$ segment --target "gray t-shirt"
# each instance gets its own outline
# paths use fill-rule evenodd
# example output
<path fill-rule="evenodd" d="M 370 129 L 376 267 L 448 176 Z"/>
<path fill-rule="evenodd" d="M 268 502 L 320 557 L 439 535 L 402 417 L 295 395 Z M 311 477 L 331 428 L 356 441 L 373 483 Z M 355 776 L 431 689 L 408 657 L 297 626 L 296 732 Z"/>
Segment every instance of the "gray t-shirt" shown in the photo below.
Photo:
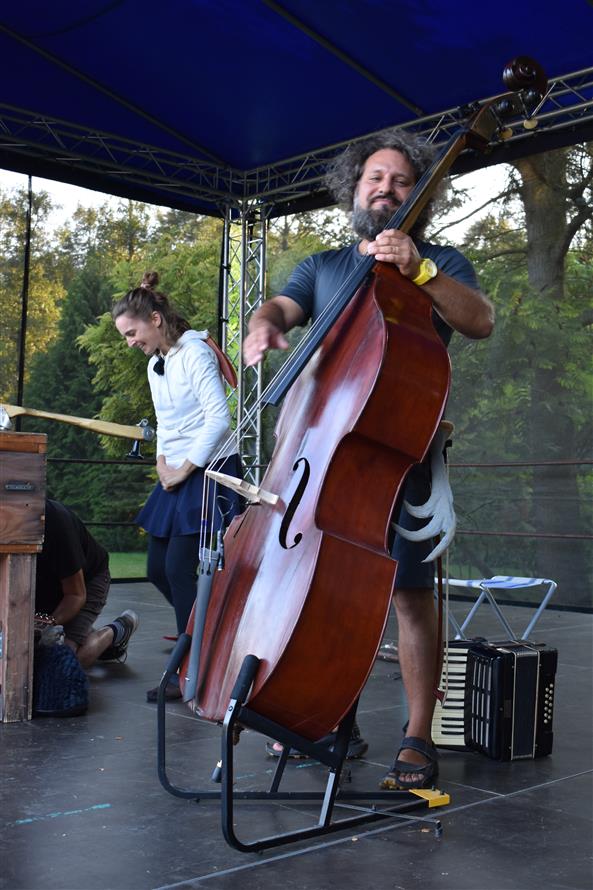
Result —
<path fill-rule="evenodd" d="M 341 249 L 324 251 L 308 257 L 295 268 L 281 293 L 297 302 L 306 314 L 306 320 L 315 320 L 337 292 L 345 280 L 365 257 L 359 252 L 358 243 Z M 476 290 L 478 286 L 476 275 L 472 265 L 458 250 L 450 246 L 440 246 L 417 240 L 416 245 L 421 256 L 432 259 L 440 270 L 451 277 Z M 453 331 L 434 310 L 433 325 L 447 346 Z"/>

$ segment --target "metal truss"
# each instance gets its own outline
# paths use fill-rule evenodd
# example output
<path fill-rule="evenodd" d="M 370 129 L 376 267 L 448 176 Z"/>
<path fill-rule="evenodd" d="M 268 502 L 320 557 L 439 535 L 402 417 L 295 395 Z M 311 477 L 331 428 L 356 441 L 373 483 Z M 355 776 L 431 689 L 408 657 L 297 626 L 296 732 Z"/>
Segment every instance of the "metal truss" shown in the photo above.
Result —
<path fill-rule="evenodd" d="M 79 171 L 104 178 L 106 188 L 110 182 L 160 190 L 164 204 L 167 197 L 181 196 L 213 202 L 217 207 L 228 202 L 230 195 L 242 193 L 242 174 L 229 168 L 185 154 L 168 151 L 147 144 L 143 144 L 103 131 L 93 131 L 60 119 L 43 116 L 0 103 L 0 148 L 18 158 L 46 161 L 61 168 L 64 180 L 68 182 L 68 173 Z"/>
<path fill-rule="evenodd" d="M 222 205 L 234 207 L 236 213 L 248 202 L 258 200 L 278 206 L 323 190 L 323 179 L 328 162 L 347 143 L 343 142 L 244 172 L 192 155 L 168 151 L 149 145 L 141 145 L 107 132 L 93 131 L 56 118 L 51 118 L 0 103 L 0 152 L 24 160 L 34 158 L 51 166 L 55 177 L 68 181 L 74 169 L 97 179 L 95 187 L 139 188 L 155 191 L 154 202 L 182 199 L 202 203 L 204 212 L 218 214 Z M 587 68 L 553 79 L 537 113 L 537 129 L 524 127 L 524 121 L 516 121 L 512 127 L 512 134 L 506 143 L 540 138 L 545 134 L 563 130 L 574 133 L 574 141 L 578 141 L 578 129 L 593 123 L 593 68 Z M 432 115 L 413 119 L 401 125 L 402 129 L 410 129 L 438 143 L 446 140 L 463 119 L 458 107 Z"/>
<path fill-rule="evenodd" d="M 547 92 L 531 121 L 517 120 L 511 125 L 512 134 L 505 139 L 505 144 L 522 141 L 535 135 L 563 129 L 574 130 L 575 126 L 593 123 L 593 67 L 578 71 L 556 79 L 549 84 Z M 304 193 L 321 189 L 328 164 L 335 155 L 347 145 L 368 138 L 369 133 L 357 140 L 348 140 L 314 152 L 285 160 L 279 164 L 261 167 L 245 173 L 245 192 L 264 197 L 266 201 L 278 203 L 292 201 Z M 459 128 L 465 116 L 463 109 L 456 107 L 439 113 L 411 120 L 401 125 L 401 129 L 411 130 L 437 144 L 446 142 L 455 130 Z"/>
<path fill-rule="evenodd" d="M 223 316 L 222 341 L 223 347 L 239 371 L 237 392 L 230 397 L 232 416 L 240 433 L 242 458 L 247 481 L 259 484 L 262 465 L 262 419 L 259 403 L 262 391 L 262 364 L 247 368 L 242 361 L 242 345 L 249 315 L 260 306 L 265 297 L 265 282 L 267 219 L 265 209 L 260 202 L 248 202 L 238 208 L 239 216 L 232 207 L 228 207 L 225 216 L 222 256 L 223 288 L 222 310 Z"/>
<path fill-rule="evenodd" d="M 63 120 L 0 104 L 0 156 L 25 167 L 35 161 L 47 170 L 49 176 L 71 182 L 86 176 L 94 187 L 123 194 L 139 194 L 138 199 L 179 206 L 224 217 L 222 276 L 222 344 L 239 370 L 239 389 L 229 397 L 233 418 L 241 432 L 243 458 L 247 480 L 259 484 L 262 465 L 262 417 L 258 407 L 262 391 L 262 368 L 244 368 L 241 358 L 243 337 L 248 318 L 265 297 L 266 237 L 268 217 L 290 211 L 290 203 L 313 194 L 322 195 L 325 172 L 332 157 L 348 143 L 343 142 L 248 171 L 234 169 L 203 157 L 168 151 L 149 145 L 142 145 L 107 132 L 92 131 Z M 593 67 L 554 79 L 536 112 L 537 131 L 531 121 L 515 121 L 506 144 L 534 138 L 535 131 L 540 145 L 545 134 L 567 129 L 576 143 L 580 130 L 593 123 Z M 401 126 L 438 143 L 446 141 L 459 126 L 465 114 L 456 108 L 409 121 Z"/>

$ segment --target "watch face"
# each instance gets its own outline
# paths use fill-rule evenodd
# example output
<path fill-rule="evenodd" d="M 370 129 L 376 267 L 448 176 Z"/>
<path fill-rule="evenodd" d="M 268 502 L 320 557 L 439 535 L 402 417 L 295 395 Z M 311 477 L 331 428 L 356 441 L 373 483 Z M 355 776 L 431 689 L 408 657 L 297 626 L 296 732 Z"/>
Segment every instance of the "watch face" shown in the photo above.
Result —
<path fill-rule="evenodd" d="M 417 286 L 422 286 L 433 278 L 438 274 L 438 268 L 434 262 L 428 258 L 423 258 L 420 263 L 419 273 L 413 281 Z"/>
<path fill-rule="evenodd" d="M 422 261 L 423 267 L 422 271 L 426 274 L 431 276 L 431 278 L 437 276 L 438 269 L 434 261 L 427 258 Z"/>

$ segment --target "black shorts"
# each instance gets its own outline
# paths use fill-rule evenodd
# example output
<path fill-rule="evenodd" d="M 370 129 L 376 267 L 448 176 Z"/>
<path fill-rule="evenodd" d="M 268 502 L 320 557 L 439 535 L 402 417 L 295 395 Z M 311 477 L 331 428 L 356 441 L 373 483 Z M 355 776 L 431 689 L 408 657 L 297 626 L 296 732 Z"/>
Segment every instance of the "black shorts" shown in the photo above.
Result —
<path fill-rule="evenodd" d="M 420 542 L 411 542 L 396 533 L 390 554 L 398 561 L 395 589 L 432 589 L 434 585 L 434 561 L 426 563 L 422 562 L 434 547 L 433 538 Z M 415 464 L 410 471 L 405 482 L 404 499 L 414 506 L 423 505 L 431 495 L 431 479 L 430 468 L 427 463 Z M 412 517 L 402 504 L 397 524 L 407 529 L 416 530 L 426 525 L 429 520 Z"/>

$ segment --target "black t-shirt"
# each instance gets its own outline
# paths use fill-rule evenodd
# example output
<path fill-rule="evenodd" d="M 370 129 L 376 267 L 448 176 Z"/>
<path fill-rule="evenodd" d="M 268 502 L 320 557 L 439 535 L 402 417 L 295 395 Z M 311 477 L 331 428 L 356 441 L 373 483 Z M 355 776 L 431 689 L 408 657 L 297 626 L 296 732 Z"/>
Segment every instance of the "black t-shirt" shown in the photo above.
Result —
<path fill-rule="evenodd" d="M 364 257 L 359 251 L 358 243 L 341 249 L 325 251 L 309 256 L 294 269 L 285 287 L 280 290 L 281 295 L 289 297 L 299 304 L 306 314 L 306 319 L 316 319 L 334 296 L 348 276 L 353 272 Z M 416 245 L 421 257 L 432 259 L 441 271 L 473 289 L 477 289 L 478 285 L 473 266 L 458 250 L 450 246 L 441 246 L 417 240 Z M 433 310 L 433 323 L 444 343 L 448 345 L 453 329 Z"/>
<path fill-rule="evenodd" d="M 61 580 L 76 574 L 81 568 L 86 581 L 99 573 L 108 569 L 108 555 L 106 550 L 94 540 L 83 523 L 72 510 L 59 502 L 48 499 L 46 503 L 45 518 L 45 533 L 42 551 L 37 555 L 36 576 L 36 593 L 35 602 L 36 610 L 51 613 L 62 599 Z"/>

